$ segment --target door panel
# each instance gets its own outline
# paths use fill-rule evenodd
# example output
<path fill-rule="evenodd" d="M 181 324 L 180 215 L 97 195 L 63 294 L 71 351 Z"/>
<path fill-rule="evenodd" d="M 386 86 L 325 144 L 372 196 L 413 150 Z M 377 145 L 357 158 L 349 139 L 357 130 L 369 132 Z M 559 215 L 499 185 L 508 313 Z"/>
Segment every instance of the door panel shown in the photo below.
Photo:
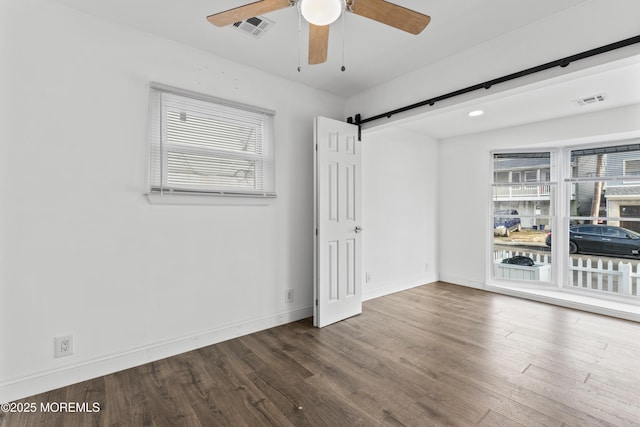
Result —
<path fill-rule="evenodd" d="M 314 125 L 315 160 L 314 165 L 315 210 L 314 283 L 316 303 L 314 309 L 314 325 L 321 327 L 361 313 L 362 309 L 361 264 L 361 235 L 360 168 L 361 162 L 360 143 L 357 139 L 357 126 L 317 116 Z"/>
<path fill-rule="evenodd" d="M 356 240 L 352 238 L 345 240 L 346 246 L 346 266 L 347 270 L 346 275 L 346 296 L 351 297 L 356 295 L 357 269 L 356 262 L 357 252 L 356 248 L 357 248 Z"/>

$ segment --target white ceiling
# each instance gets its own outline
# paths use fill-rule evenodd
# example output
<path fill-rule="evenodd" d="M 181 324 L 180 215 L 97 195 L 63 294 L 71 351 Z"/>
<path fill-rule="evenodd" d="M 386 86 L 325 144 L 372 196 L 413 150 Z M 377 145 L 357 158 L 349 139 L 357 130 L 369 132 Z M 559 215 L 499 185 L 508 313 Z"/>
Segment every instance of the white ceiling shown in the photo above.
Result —
<path fill-rule="evenodd" d="M 397 4 L 430 15 L 433 20 L 420 35 L 415 36 L 353 14 L 345 14 L 343 38 L 340 21 L 332 25 L 328 63 L 312 66 L 306 65 L 307 45 L 306 24 L 299 33 L 297 8 L 293 7 L 270 13 L 265 16 L 276 24 L 260 38 L 253 38 L 231 27 L 219 28 L 207 23 L 206 16 L 249 3 L 253 0 L 52 0 L 81 11 L 178 42 L 269 73 L 347 98 L 407 73 L 535 23 L 569 8 L 576 7 L 590 0 L 454 0 L 391 0 Z M 608 108 L 640 102 L 640 66 L 637 61 L 619 67 L 607 67 L 567 79 L 559 79 L 492 97 L 439 110 L 402 123 L 404 127 L 439 138 L 582 113 L 598 108 Z M 606 92 L 608 101 L 597 106 L 577 107 L 571 100 Z M 473 108 L 482 108 L 487 114 L 474 120 L 467 120 L 466 113 Z M 343 61 L 343 45 L 346 71 L 340 71 Z M 302 71 L 297 71 L 300 57 Z"/>
<path fill-rule="evenodd" d="M 634 104 L 640 104 L 640 57 L 632 57 L 595 67 L 549 79 L 467 102 L 457 103 L 452 106 L 399 121 L 393 125 L 428 135 L 437 139 L 481 132 L 494 129 L 520 125 L 593 112 L 599 110 L 616 108 Z M 594 96 L 604 94 L 604 101 L 595 103 L 580 105 L 577 100 Z M 468 113 L 475 110 L 482 110 L 484 114 L 478 117 L 469 117 Z M 640 127 L 640 116 L 637 125 Z"/>
<path fill-rule="evenodd" d="M 453 1 L 421 0 L 393 0 L 392 2 L 431 16 L 433 20 L 422 33 L 416 36 L 350 13 L 345 14 L 343 39 L 340 21 L 332 24 L 328 59 L 326 63 L 312 66 L 306 65 L 307 47 L 307 26 L 303 24 L 301 34 L 298 30 L 298 11 L 294 6 L 265 15 L 276 24 L 258 40 L 231 27 L 219 28 L 207 23 L 206 16 L 249 3 L 254 0 L 54 0 L 59 3 L 132 27 L 192 46 L 249 66 L 255 67 L 276 75 L 345 97 L 350 96 L 465 49 L 467 49 L 581 3 L 586 0 L 547 0 L 525 1 L 503 0 L 457 0 Z M 343 43 L 346 71 L 341 73 Z M 301 57 L 302 72 L 296 71 Z"/>

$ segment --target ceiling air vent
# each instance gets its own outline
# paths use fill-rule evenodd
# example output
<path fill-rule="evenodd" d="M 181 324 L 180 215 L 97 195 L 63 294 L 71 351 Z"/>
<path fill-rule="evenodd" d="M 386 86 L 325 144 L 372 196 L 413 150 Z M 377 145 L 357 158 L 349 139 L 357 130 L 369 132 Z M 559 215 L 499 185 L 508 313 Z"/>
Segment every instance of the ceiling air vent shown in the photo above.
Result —
<path fill-rule="evenodd" d="M 240 21 L 233 24 L 233 26 L 242 32 L 255 38 L 259 38 L 271 28 L 275 23 L 268 19 L 260 16 L 250 18 L 244 21 Z"/>
<path fill-rule="evenodd" d="M 582 106 L 598 103 L 605 101 L 607 95 L 603 94 L 599 94 L 597 95 L 591 96 L 580 99 L 574 100 L 574 101 L 577 105 Z"/>

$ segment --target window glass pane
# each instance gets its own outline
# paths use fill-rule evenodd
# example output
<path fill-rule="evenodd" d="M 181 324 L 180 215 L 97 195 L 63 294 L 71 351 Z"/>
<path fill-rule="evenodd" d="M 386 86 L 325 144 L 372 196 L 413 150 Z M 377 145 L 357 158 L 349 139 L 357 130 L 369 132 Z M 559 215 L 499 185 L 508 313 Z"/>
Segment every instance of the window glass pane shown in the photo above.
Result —
<path fill-rule="evenodd" d="M 581 225 L 579 226 L 574 226 L 570 227 L 570 230 L 576 230 L 576 232 L 579 228 L 580 233 L 584 234 L 595 235 L 600 236 L 602 233 L 602 228 L 598 226 Z"/>
<path fill-rule="evenodd" d="M 508 153 L 494 154 L 493 162 L 494 182 L 505 182 L 497 177 L 511 176 L 511 179 L 507 182 L 520 182 L 524 181 L 529 182 L 539 181 L 548 183 L 550 176 L 549 172 L 550 168 L 550 153 L 546 152 L 539 153 Z"/>
<path fill-rule="evenodd" d="M 570 205 L 571 207 L 571 215 L 584 222 L 590 218 L 601 218 L 597 221 L 601 223 L 607 215 L 607 200 L 605 192 L 607 187 L 606 182 L 602 181 L 578 181 L 572 184 Z"/>
<path fill-rule="evenodd" d="M 623 175 L 626 176 L 640 176 L 640 159 L 628 159 L 624 161 L 624 166 Z"/>
<path fill-rule="evenodd" d="M 550 152 L 541 153 L 506 153 L 494 154 L 493 163 L 493 175 L 494 181 L 492 185 L 493 231 L 492 251 L 493 255 L 493 277 L 500 280 L 519 281 L 529 281 L 547 283 L 552 282 L 552 265 L 550 239 L 549 234 L 553 215 L 551 201 L 555 186 L 550 181 Z"/>
<path fill-rule="evenodd" d="M 602 228 L 602 233 L 603 237 L 625 238 L 631 235 L 630 234 L 630 233 L 621 228 L 607 227 Z"/>
<path fill-rule="evenodd" d="M 629 177 L 640 180 L 639 165 L 640 167 L 640 144 L 630 144 L 626 145 L 576 150 L 571 151 L 572 173 L 572 178 L 592 179 L 601 177 L 610 179 L 617 178 Z"/>
<path fill-rule="evenodd" d="M 595 224 L 579 224 L 570 227 L 569 240 L 569 263 L 567 275 L 567 287 L 574 289 L 591 292 L 614 294 L 629 297 L 635 297 L 639 296 L 638 281 L 639 274 L 638 258 L 640 254 L 640 234 L 619 225 L 614 226 Z"/>
<path fill-rule="evenodd" d="M 566 185 L 569 189 L 570 223 L 568 248 L 570 261 L 567 273 L 567 287 L 595 293 L 620 295 L 631 298 L 640 296 L 638 287 L 640 251 L 640 179 L 640 144 L 627 144 L 576 150 L 571 151 L 571 177 L 566 180 Z"/>
<path fill-rule="evenodd" d="M 244 153 L 256 153 L 258 146 L 258 138 L 262 134 L 261 123 L 254 123 L 236 120 L 232 121 L 219 117 L 205 117 L 196 113 L 173 110 L 167 112 L 167 142 L 175 144 L 212 149 L 226 150 Z"/>
<path fill-rule="evenodd" d="M 509 172 L 505 171 L 498 171 L 495 173 L 495 177 L 494 181 L 498 183 L 506 183 L 510 182 L 509 180 L 510 176 Z"/>
<path fill-rule="evenodd" d="M 230 158 L 216 157 L 210 155 L 204 156 L 182 153 L 170 152 L 168 154 L 168 184 L 173 188 L 202 189 L 210 188 L 214 189 L 237 188 L 255 189 L 255 179 L 256 161 Z"/>

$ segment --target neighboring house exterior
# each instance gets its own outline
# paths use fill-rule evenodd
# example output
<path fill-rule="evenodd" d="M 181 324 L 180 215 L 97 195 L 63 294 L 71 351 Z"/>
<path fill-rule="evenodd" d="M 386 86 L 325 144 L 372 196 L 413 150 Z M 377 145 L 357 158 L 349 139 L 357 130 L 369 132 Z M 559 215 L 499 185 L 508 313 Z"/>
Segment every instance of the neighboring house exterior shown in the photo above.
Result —
<path fill-rule="evenodd" d="M 634 220 L 640 218 L 640 145 L 637 149 L 628 149 L 624 151 L 603 154 L 583 153 L 576 151 L 571 163 L 573 177 L 579 178 L 578 182 L 572 183 L 570 193 L 570 211 L 572 216 L 583 217 L 591 217 L 595 191 L 600 191 L 600 203 L 597 216 L 607 218 L 606 222 L 611 225 L 619 226 L 640 232 L 640 222 Z M 493 192 L 494 211 L 516 209 L 522 217 L 522 228 L 547 226 L 549 211 L 552 189 L 549 158 L 505 157 L 494 160 Z M 599 175 L 605 178 L 599 188 L 597 184 Z"/>
<path fill-rule="evenodd" d="M 605 192 L 606 206 L 607 216 L 612 217 L 620 217 L 621 221 L 608 221 L 612 225 L 618 225 L 625 228 L 640 232 L 640 223 L 633 221 L 625 221 L 623 218 L 629 217 L 640 218 L 640 185 L 630 185 L 626 186 L 622 185 L 620 186 L 608 186 Z"/>
<path fill-rule="evenodd" d="M 494 163 L 494 184 L 515 184 L 513 185 L 499 185 L 494 187 L 494 211 L 513 209 L 517 210 L 522 217 L 521 224 L 523 228 L 545 227 L 548 223 L 548 219 L 551 194 L 550 175 L 550 165 L 549 158 L 517 158 L 508 157 L 500 159 L 496 159 Z M 534 216 L 541 216 L 541 218 L 534 218 Z"/>
<path fill-rule="evenodd" d="M 618 226 L 640 232 L 640 222 L 632 221 L 631 218 L 640 219 L 640 152 L 636 150 L 615 153 L 603 154 L 602 162 L 604 168 L 598 173 L 595 166 L 595 155 L 577 157 L 573 163 L 578 177 L 594 177 L 603 176 L 607 178 L 603 183 L 601 190 L 599 216 L 608 218 L 607 223 L 611 225 Z M 574 212 L 578 216 L 591 216 L 594 193 L 594 182 L 582 182 L 577 185 L 576 194 L 577 201 Z"/>

